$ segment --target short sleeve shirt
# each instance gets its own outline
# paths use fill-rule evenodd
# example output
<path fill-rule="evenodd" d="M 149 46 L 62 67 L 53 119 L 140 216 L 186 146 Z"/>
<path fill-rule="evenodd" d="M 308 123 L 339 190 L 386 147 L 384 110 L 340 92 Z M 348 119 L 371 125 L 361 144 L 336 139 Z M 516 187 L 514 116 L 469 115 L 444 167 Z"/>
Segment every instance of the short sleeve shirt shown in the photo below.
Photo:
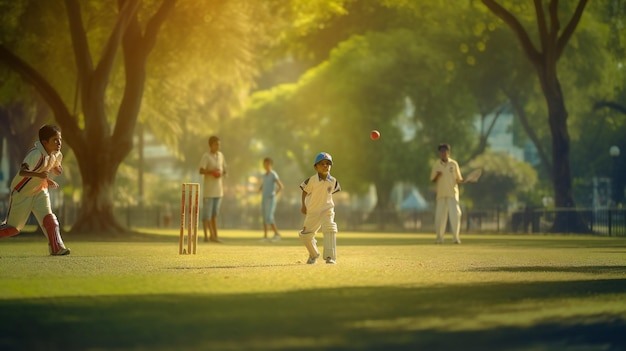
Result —
<path fill-rule="evenodd" d="M 55 167 L 60 166 L 63 158 L 62 152 L 55 152 L 51 154 L 48 154 L 42 144 L 38 141 L 29 151 L 22 163 L 26 170 L 33 172 L 38 172 L 49 171 Z M 47 180 L 39 177 L 28 177 L 20 176 L 18 172 L 12 181 L 11 186 L 12 191 L 16 191 L 23 195 L 32 196 L 47 188 L 48 186 Z"/>
<path fill-rule="evenodd" d="M 227 165 L 222 154 L 219 150 L 216 154 L 209 152 L 204 153 L 200 162 L 200 167 L 209 170 L 219 170 L 223 176 L 217 178 L 210 174 L 204 174 L 203 189 L 203 197 L 207 198 L 216 197 L 223 197 L 223 180 Z"/>
<path fill-rule="evenodd" d="M 262 177 L 262 196 L 267 198 L 268 197 L 273 197 L 276 193 L 276 183 L 279 179 L 278 174 L 274 170 L 270 170 L 268 173 L 264 173 Z"/>
<path fill-rule="evenodd" d="M 448 158 L 448 162 L 445 162 L 439 159 L 433 163 L 430 179 L 434 179 L 438 171 L 440 171 L 441 175 L 436 183 L 437 198 L 452 197 L 458 200 L 459 196 L 458 182 L 462 180 L 462 177 L 459 165 L 455 160 Z"/>
<path fill-rule="evenodd" d="M 325 180 L 321 178 L 316 174 L 305 180 L 300 184 L 300 188 L 307 193 L 305 200 L 305 204 L 307 208 L 307 213 L 323 211 L 329 209 L 334 208 L 334 203 L 332 195 L 342 190 L 337 178 L 332 177 L 329 173 Z"/>

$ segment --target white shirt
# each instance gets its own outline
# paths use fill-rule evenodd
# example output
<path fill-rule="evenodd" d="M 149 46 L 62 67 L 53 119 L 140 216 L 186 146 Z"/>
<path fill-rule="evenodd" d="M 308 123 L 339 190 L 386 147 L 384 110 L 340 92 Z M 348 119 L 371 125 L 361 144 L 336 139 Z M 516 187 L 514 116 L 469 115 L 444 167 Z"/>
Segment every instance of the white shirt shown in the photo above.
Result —
<path fill-rule="evenodd" d="M 437 198 L 454 197 L 458 202 L 459 196 L 458 182 L 462 181 L 462 177 L 459 165 L 455 160 L 448 158 L 448 162 L 445 162 L 440 159 L 434 162 L 430 178 L 432 182 L 436 177 L 438 170 L 441 174 L 436 182 L 436 186 Z"/>
<path fill-rule="evenodd" d="M 319 212 L 333 208 L 334 208 L 334 202 L 332 196 L 335 193 L 340 191 L 341 187 L 337 179 L 328 174 L 326 179 L 321 179 L 317 173 L 301 183 L 300 188 L 307 193 L 305 200 L 305 204 L 307 209 L 307 213 Z"/>
<path fill-rule="evenodd" d="M 54 152 L 49 155 L 39 140 L 28 153 L 22 163 L 27 171 L 36 172 L 50 171 L 61 164 L 63 157 L 61 152 Z M 10 190 L 19 192 L 20 194 L 29 196 L 37 194 L 42 190 L 48 188 L 48 183 L 46 178 L 20 176 L 18 172 L 12 181 Z"/>
<path fill-rule="evenodd" d="M 226 171 L 226 163 L 223 155 L 219 150 L 215 155 L 209 151 L 204 153 L 200 162 L 200 167 L 210 171 L 218 169 L 221 173 L 221 175 L 218 179 L 211 174 L 204 174 L 203 189 L 203 197 L 207 198 L 212 197 L 223 197 L 223 181 Z"/>

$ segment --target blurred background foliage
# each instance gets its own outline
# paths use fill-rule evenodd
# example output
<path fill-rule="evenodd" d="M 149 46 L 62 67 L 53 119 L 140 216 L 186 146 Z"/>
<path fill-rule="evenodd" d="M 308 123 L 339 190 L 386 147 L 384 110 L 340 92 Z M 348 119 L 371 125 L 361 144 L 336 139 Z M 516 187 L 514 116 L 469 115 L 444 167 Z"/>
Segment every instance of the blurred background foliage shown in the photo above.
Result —
<path fill-rule="evenodd" d="M 288 190 L 285 195 L 299 197 L 297 184 L 312 172 L 314 154 L 324 150 L 334 156 L 333 173 L 341 180 L 344 191 L 355 199 L 367 195 L 374 184 L 378 208 L 393 208 L 392 192 L 396 183 L 415 185 L 432 200 L 428 178 L 438 142 L 452 143 L 452 156 L 468 171 L 481 166 L 485 171 L 482 182 L 464 189 L 463 198 L 468 207 L 527 204 L 540 207 L 542 198 L 550 195 L 551 140 L 546 107 L 536 76 L 510 29 L 479 1 L 459 1 L 452 7 L 448 1 L 365 0 L 213 0 L 199 1 L 143 0 L 137 13 L 143 31 L 164 2 L 174 3 L 159 32 L 145 68 L 146 79 L 138 114 L 133 148 L 115 174 L 112 198 L 118 206 L 139 200 L 145 204 L 177 201 L 179 182 L 198 179 L 198 163 L 211 135 L 219 135 L 230 169 L 228 185 L 231 196 L 242 197 L 241 192 L 252 192 L 264 156 L 271 156 Z M 572 175 L 580 184 L 594 177 L 609 177 L 613 166 L 608 150 L 613 144 L 626 152 L 625 114 L 618 107 L 626 105 L 624 57 L 626 5 L 621 0 L 592 0 L 557 66 L 569 116 Z M 58 93 L 81 129 L 85 126 L 85 115 L 66 8 L 70 1 L 0 0 L 0 42 L 4 59 L 7 51 L 16 55 L 42 75 Z M 7 184 L 42 122 L 55 123 L 55 115 L 32 87 L 10 65 L 0 64 L 0 132 L 11 169 L 3 181 Z M 95 61 L 103 51 L 120 14 L 117 2 L 78 1 L 87 40 Z M 514 116 L 510 130 L 517 146 L 534 145 L 540 162 L 533 165 L 490 150 L 489 137 L 494 120 L 507 113 Z M 128 82 L 122 52 L 116 54 L 103 102 L 107 125 L 112 129 L 119 120 L 118 110 Z M 66 191 L 73 200 L 79 201 L 83 185 L 78 167 L 83 160 L 72 156 L 74 145 L 67 143 Z M 501 1 L 532 34 L 535 12 L 528 0 Z M 147 154 L 138 134 L 150 136 L 149 143 L 166 148 L 157 156 Z M 559 13 L 566 19 L 574 9 L 574 2 L 560 1 Z M 367 137 L 373 128 L 383 133 L 375 143 Z M 626 162 L 620 163 L 623 187 Z"/>

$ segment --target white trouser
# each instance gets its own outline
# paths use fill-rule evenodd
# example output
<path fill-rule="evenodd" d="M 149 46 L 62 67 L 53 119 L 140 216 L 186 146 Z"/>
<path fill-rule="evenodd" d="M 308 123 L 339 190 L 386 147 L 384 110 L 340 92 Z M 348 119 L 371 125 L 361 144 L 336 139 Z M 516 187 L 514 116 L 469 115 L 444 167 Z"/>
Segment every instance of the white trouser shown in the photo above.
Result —
<path fill-rule="evenodd" d="M 459 234 L 460 230 L 461 214 L 462 214 L 458 200 L 454 197 L 445 197 L 441 198 L 437 198 L 436 204 L 435 225 L 437 236 L 437 242 L 442 244 L 447 223 L 449 217 L 452 232 L 455 242 L 460 242 Z"/>
<path fill-rule="evenodd" d="M 25 225 L 31 212 L 33 213 L 42 230 L 46 233 L 44 225 L 44 217 L 52 213 L 49 194 L 46 188 L 32 196 L 25 196 L 16 191 L 11 192 L 10 206 L 7 218 L 6 224 L 16 228 L 21 231 Z"/>
<path fill-rule="evenodd" d="M 33 213 L 41 227 L 45 236 L 49 239 L 50 254 L 57 254 L 62 250 L 66 248 L 61 237 L 59 223 L 57 217 L 51 212 L 50 198 L 47 189 L 43 189 L 35 195 L 27 196 L 15 191 L 11 194 L 9 209 L 6 222 L 0 226 L 0 238 L 2 237 L 15 235 L 23 229 L 31 212 Z"/>
<path fill-rule="evenodd" d="M 301 239 L 307 248 L 310 257 L 314 257 L 318 254 L 316 244 L 315 235 L 320 228 L 324 236 L 324 245 L 323 258 L 325 259 L 330 258 L 336 261 L 336 234 L 338 230 L 334 218 L 335 214 L 333 208 L 319 212 L 309 213 L 306 215 L 303 227 L 299 234 Z"/>

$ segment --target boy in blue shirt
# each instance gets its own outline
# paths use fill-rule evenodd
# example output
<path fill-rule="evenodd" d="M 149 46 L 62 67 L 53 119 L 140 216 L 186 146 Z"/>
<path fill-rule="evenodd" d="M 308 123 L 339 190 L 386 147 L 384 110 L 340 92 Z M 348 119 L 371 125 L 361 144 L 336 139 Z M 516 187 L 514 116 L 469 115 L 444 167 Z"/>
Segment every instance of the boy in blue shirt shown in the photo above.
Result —
<path fill-rule="evenodd" d="M 262 210 L 264 233 L 263 241 L 268 241 L 267 234 L 268 230 L 269 225 L 275 234 L 270 241 L 279 241 L 281 238 L 276 226 L 274 217 L 277 201 L 277 194 L 283 189 L 283 185 L 279 178 L 278 174 L 272 169 L 273 165 L 273 160 L 267 156 L 263 161 L 263 165 L 265 172 L 262 177 L 261 185 L 259 191 L 262 191 Z"/>

